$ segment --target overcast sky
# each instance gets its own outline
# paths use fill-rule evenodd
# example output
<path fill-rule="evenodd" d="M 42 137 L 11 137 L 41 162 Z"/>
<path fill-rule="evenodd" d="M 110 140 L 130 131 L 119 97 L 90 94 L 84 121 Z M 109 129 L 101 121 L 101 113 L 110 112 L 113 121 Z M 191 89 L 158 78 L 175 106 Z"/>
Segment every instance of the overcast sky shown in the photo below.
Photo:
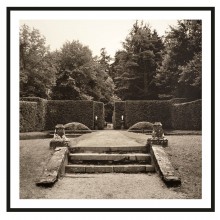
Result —
<path fill-rule="evenodd" d="M 122 48 L 121 42 L 123 42 L 134 24 L 135 20 L 65 20 L 25 20 L 20 22 L 20 25 L 25 24 L 32 28 L 33 27 L 39 30 L 41 34 L 46 37 L 46 44 L 50 46 L 51 51 L 58 49 L 67 41 L 77 40 L 84 45 L 88 46 L 92 51 L 94 56 L 100 54 L 100 49 L 104 47 L 111 56 L 114 57 L 114 55 L 117 50 Z M 169 30 L 169 25 L 173 26 L 177 24 L 177 20 L 146 20 L 145 23 L 149 24 L 152 29 L 156 29 L 160 36 L 164 35 L 166 30 Z"/>

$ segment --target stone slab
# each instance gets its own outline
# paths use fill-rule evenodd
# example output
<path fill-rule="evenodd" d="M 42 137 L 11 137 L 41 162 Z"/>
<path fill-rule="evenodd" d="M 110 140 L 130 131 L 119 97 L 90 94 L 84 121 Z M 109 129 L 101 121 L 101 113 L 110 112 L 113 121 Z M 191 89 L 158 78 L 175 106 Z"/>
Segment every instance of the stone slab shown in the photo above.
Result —
<path fill-rule="evenodd" d="M 113 168 L 115 173 L 137 173 L 146 172 L 146 165 L 121 165 L 117 166 L 113 166 L 115 167 Z"/>
<path fill-rule="evenodd" d="M 85 166 L 78 166 L 66 165 L 65 169 L 65 173 L 85 173 Z"/>
<path fill-rule="evenodd" d="M 85 172 L 88 173 L 112 173 L 113 171 L 113 167 L 111 166 L 88 166 L 85 168 Z"/>
<path fill-rule="evenodd" d="M 56 182 L 60 175 L 64 174 L 64 168 L 67 163 L 67 158 L 68 148 L 64 147 L 60 147 L 55 149 L 54 153 L 45 168 L 42 175 L 41 176 L 37 182 L 36 180 L 36 185 L 40 186 L 40 185 L 44 186 L 48 186 L 52 185 Z"/>
<path fill-rule="evenodd" d="M 66 168 L 66 172 L 68 173 L 110 173 L 114 172 L 119 173 L 131 173 L 150 172 L 154 172 L 155 170 L 153 166 L 151 165 L 140 165 L 134 164 L 132 165 L 67 165 Z M 80 171 L 81 169 L 81 172 Z"/>
<path fill-rule="evenodd" d="M 151 161 L 151 158 L 150 154 L 140 153 L 136 153 L 118 154 L 114 154 L 96 153 L 77 153 L 73 154 L 69 154 L 69 162 L 80 161 L 105 161 L 122 162 L 123 164 L 123 161 L 138 162 L 142 161 L 148 163 L 152 162 Z"/>
<path fill-rule="evenodd" d="M 181 185 L 181 181 L 180 177 L 177 176 L 176 172 L 171 163 L 163 147 L 164 146 L 156 145 L 152 145 L 151 150 L 152 157 L 156 170 L 159 174 L 164 182 L 165 182 L 167 186 L 177 186 Z"/>
<path fill-rule="evenodd" d="M 147 154 L 148 150 L 145 146 L 140 145 L 138 146 L 113 146 L 109 147 L 102 145 L 104 146 L 86 146 L 74 147 L 70 147 L 69 150 L 72 153 L 112 153 L 116 152 L 118 153 L 135 152 L 143 153 L 146 152 Z"/>

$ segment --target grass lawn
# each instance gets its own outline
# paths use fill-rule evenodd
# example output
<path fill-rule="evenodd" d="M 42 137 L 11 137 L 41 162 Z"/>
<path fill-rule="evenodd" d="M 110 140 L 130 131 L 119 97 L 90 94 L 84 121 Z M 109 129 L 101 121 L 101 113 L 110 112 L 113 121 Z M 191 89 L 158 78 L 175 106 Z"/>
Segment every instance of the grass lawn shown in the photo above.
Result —
<path fill-rule="evenodd" d="M 39 178 L 42 173 L 45 166 L 49 160 L 53 151 L 49 149 L 49 145 L 50 139 L 36 139 L 32 140 L 20 140 L 20 198 L 23 199 L 31 199 L 44 198 L 45 190 L 47 190 L 41 187 L 38 187 L 34 184 L 38 177 Z"/>
<path fill-rule="evenodd" d="M 189 198 L 198 199 L 202 199 L 202 136 L 198 135 L 199 136 L 190 135 L 188 136 L 167 136 L 169 143 L 169 147 L 166 148 L 166 152 L 168 153 L 170 160 L 175 169 L 179 172 L 182 181 L 182 185 L 178 190 L 182 192 L 187 194 Z"/>
<path fill-rule="evenodd" d="M 202 198 L 201 191 L 202 186 L 201 182 L 202 174 L 202 152 L 201 141 L 202 137 L 199 135 L 187 135 L 180 136 L 174 135 L 176 136 L 167 136 L 169 143 L 169 147 L 165 148 L 172 163 L 175 169 L 178 171 L 182 181 L 181 187 L 175 189 L 175 191 L 185 193 L 187 196 L 187 198 L 196 199 Z M 38 139 L 34 140 L 21 140 L 20 143 L 20 199 L 32 199 L 45 198 L 45 195 L 50 189 L 35 186 L 35 182 L 42 172 L 45 166 L 50 158 L 53 151 L 49 149 L 49 145 L 50 139 Z M 146 136 L 133 133 L 125 134 L 141 143 L 146 143 Z"/>

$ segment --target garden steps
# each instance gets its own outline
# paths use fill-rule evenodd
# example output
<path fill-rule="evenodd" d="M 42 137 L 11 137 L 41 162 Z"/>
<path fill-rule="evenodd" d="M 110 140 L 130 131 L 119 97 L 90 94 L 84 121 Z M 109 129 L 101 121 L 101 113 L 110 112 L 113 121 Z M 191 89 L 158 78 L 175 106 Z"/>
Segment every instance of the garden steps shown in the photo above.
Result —
<path fill-rule="evenodd" d="M 114 147 L 81 147 L 75 148 L 73 147 L 69 148 L 68 163 L 65 167 L 65 173 L 138 173 L 151 172 L 155 172 L 154 166 L 152 165 L 151 154 L 147 152 L 147 148 L 144 146 L 138 146 L 124 147 L 126 146 L 118 147 L 120 146 Z"/>
<path fill-rule="evenodd" d="M 130 148 L 125 146 L 122 154 L 121 151 L 110 153 L 104 153 L 94 152 L 90 153 L 86 152 L 80 153 L 69 153 L 68 160 L 68 165 L 65 166 L 65 173 L 114 173 L 112 172 L 119 173 L 134 173 L 149 172 L 153 172 L 156 170 L 152 164 L 151 155 L 142 151 L 136 153 L 130 151 L 134 149 L 132 146 L 129 152 L 126 153 L 125 149 Z M 122 149 L 122 147 L 118 149 Z"/>
<path fill-rule="evenodd" d="M 86 134 L 81 138 L 72 142 L 72 146 L 69 148 L 68 163 L 65 167 L 65 174 L 76 173 L 132 173 L 155 172 L 155 168 L 152 162 L 149 145 L 147 146 L 143 143 L 138 143 L 135 138 L 131 138 L 129 134 L 124 131 L 107 130 L 103 131 L 98 131 L 91 134 Z"/>

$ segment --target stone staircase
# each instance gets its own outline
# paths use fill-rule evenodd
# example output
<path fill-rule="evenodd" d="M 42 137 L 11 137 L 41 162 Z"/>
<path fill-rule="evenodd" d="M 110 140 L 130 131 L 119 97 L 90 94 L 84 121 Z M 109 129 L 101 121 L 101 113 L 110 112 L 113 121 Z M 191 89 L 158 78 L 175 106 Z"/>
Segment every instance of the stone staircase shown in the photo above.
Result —
<path fill-rule="evenodd" d="M 105 146 L 93 147 L 89 146 L 71 147 L 69 149 L 68 159 L 68 163 L 65 167 L 65 174 L 72 173 L 134 173 L 155 172 L 155 168 L 154 168 L 149 150 L 146 146 L 139 146 L 111 146 L 103 147 Z"/>

